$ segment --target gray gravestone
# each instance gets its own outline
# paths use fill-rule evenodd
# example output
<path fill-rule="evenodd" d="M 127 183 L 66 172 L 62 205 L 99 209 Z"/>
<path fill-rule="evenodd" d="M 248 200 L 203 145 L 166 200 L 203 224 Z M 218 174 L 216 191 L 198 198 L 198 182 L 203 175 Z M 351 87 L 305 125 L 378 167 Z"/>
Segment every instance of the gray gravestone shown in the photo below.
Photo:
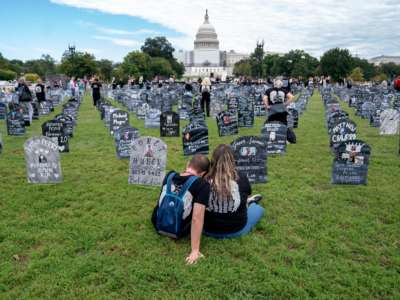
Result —
<path fill-rule="evenodd" d="M 383 111 L 380 115 L 380 135 L 394 135 L 399 133 L 399 131 L 400 113 L 396 110 L 392 109 L 388 109 Z"/>
<path fill-rule="evenodd" d="M 131 127 L 125 127 L 118 129 L 114 134 L 116 146 L 116 150 L 117 158 L 120 159 L 129 159 L 130 157 L 131 146 L 133 141 L 138 138 L 139 138 L 139 133 L 138 129 Z"/>
<path fill-rule="evenodd" d="M 7 134 L 13 136 L 20 136 L 25 134 L 25 123 L 23 115 L 19 110 L 13 110 L 15 111 L 10 111 L 7 115 L 7 121 L 6 119 L 7 127 Z"/>
<path fill-rule="evenodd" d="M 34 137 L 25 142 L 24 146 L 28 183 L 58 183 L 62 182 L 61 166 L 60 161 L 60 156 L 57 144 L 53 142 L 50 138 L 44 137 Z"/>
<path fill-rule="evenodd" d="M 159 128 L 160 126 L 160 121 L 161 111 L 157 109 L 151 109 L 147 111 L 145 118 L 145 128 Z"/>
<path fill-rule="evenodd" d="M 165 175 L 166 162 L 167 158 L 167 145 L 160 139 L 152 137 L 142 137 L 133 141 L 131 149 L 129 172 L 129 178 L 128 182 L 131 184 L 154 185 L 161 185 Z"/>

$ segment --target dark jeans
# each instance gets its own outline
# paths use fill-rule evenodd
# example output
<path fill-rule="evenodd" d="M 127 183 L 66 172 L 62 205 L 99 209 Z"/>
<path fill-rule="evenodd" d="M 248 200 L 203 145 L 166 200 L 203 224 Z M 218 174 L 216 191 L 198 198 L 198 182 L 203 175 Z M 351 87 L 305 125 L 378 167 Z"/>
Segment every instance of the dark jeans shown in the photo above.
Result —
<path fill-rule="evenodd" d="M 100 99 L 101 98 L 100 95 L 98 95 L 94 94 L 93 97 L 93 105 L 96 106 L 97 106 L 97 103 Z"/>
<path fill-rule="evenodd" d="M 201 108 L 204 113 L 205 111 L 208 118 L 210 115 L 210 93 L 208 92 L 204 92 L 202 93 L 201 104 Z M 205 110 L 206 108 L 206 112 Z"/>

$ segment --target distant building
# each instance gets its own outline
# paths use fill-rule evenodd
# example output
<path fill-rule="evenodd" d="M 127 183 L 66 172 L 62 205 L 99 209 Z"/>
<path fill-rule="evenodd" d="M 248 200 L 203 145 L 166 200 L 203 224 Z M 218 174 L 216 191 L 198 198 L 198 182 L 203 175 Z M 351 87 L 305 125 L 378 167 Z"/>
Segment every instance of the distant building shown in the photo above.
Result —
<path fill-rule="evenodd" d="M 385 63 L 391 63 L 400 64 L 400 56 L 388 56 L 383 55 L 369 59 L 369 62 L 375 65 L 379 65 Z"/>
<path fill-rule="evenodd" d="M 179 50 L 174 52 L 174 57 L 185 66 L 185 72 L 184 77 L 218 77 L 222 79 L 226 78 L 228 76 L 232 76 L 234 64 L 240 60 L 248 58 L 249 54 L 238 53 L 232 50 L 228 51 L 220 51 L 218 37 L 214 27 L 210 24 L 209 20 L 208 11 L 206 10 L 204 22 L 199 28 L 194 43 L 194 50 L 188 51 Z"/>

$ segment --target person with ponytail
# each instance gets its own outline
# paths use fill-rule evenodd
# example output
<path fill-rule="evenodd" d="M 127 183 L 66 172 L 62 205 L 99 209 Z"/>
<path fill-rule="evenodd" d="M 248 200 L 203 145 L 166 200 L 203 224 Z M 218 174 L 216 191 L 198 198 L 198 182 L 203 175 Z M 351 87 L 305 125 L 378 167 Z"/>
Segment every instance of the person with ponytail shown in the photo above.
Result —
<path fill-rule="evenodd" d="M 251 194 L 251 187 L 247 177 L 237 171 L 233 152 L 229 145 L 220 144 L 213 152 L 210 171 L 205 178 L 210 183 L 211 189 L 208 205 L 206 209 L 204 227 L 204 234 L 211 237 L 218 238 L 229 238 L 238 237 L 249 233 L 262 217 L 264 210 L 257 202 L 262 198 L 259 194 L 247 199 Z"/>

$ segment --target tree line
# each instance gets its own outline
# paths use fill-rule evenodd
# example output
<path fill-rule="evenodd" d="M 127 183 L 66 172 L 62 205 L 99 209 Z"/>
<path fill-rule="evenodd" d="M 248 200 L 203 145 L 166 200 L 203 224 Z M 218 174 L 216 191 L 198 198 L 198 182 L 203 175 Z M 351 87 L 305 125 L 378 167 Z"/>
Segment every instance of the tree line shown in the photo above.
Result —
<path fill-rule="evenodd" d="M 350 78 L 354 81 L 371 81 L 369 80 L 381 81 L 391 79 L 400 74 L 400 66 L 393 63 L 386 63 L 376 66 L 368 62 L 368 60 L 352 56 L 349 50 L 337 48 L 331 49 L 325 52 L 319 60 L 302 50 L 292 50 L 285 54 L 266 54 L 264 50 L 264 43 L 257 43 L 256 47 L 248 59 L 242 60 L 235 64 L 233 72 L 235 76 L 244 76 L 250 78 L 262 78 L 279 76 L 283 76 L 307 79 L 314 76 L 330 76 L 335 82 L 345 78 Z"/>
<path fill-rule="evenodd" d="M 166 77 L 174 76 L 180 78 L 184 72 L 184 66 L 176 60 L 173 56 L 174 49 L 169 41 L 164 37 L 156 37 L 152 38 L 147 38 L 140 50 L 130 52 L 126 55 L 121 63 L 114 63 L 113 61 L 106 59 L 97 60 L 93 54 L 77 51 L 72 48 L 65 51 L 59 64 L 49 55 L 42 55 L 41 59 L 28 60 L 24 62 L 16 59 L 10 60 L 6 59 L 0 54 L 0 80 L 13 80 L 20 76 L 24 75 L 27 80 L 32 81 L 36 81 L 39 77 L 44 79 L 56 74 L 63 74 L 71 77 L 82 78 L 95 76 L 104 81 L 109 81 L 113 78 L 118 81 L 126 82 L 130 78 L 134 77 L 137 79 L 142 76 L 146 80 L 150 80 L 157 76 Z"/>

